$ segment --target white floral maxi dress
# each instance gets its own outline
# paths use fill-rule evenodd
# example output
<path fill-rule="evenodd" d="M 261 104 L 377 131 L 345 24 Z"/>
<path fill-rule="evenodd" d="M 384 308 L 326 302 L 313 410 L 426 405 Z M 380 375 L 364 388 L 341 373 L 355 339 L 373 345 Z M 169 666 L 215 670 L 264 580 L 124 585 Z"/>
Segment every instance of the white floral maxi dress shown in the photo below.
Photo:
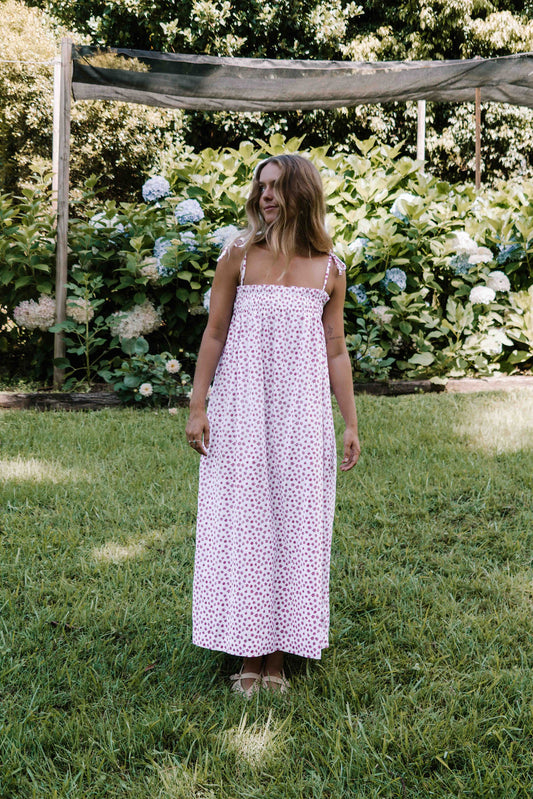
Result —
<path fill-rule="evenodd" d="M 330 553 L 335 502 L 336 454 L 329 376 L 322 313 L 329 296 L 324 289 L 332 262 L 341 273 L 346 266 L 330 254 L 323 288 L 243 283 L 246 263 L 244 259 L 227 338 L 214 378 L 207 411 L 210 424 L 210 443 L 207 456 L 201 456 L 193 595 L 193 643 L 199 646 L 244 657 L 255 657 L 279 650 L 305 657 L 320 658 L 322 649 L 328 646 Z"/>

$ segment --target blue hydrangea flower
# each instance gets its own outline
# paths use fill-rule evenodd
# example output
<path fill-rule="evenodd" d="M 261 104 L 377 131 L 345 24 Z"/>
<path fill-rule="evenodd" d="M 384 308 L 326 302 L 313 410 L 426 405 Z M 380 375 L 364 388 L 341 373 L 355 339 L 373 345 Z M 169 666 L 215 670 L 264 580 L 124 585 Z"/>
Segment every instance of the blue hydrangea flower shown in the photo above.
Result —
<path fill-rule="evenodd" d="M 187 251 L 192 252 L 198 252 L 197 242 L 194 234 L 190 231 L 184 231 L 180 236 L 181 242 Z"/>
<path fill-rule="evenodd" d="M 404 291 L 406 287 L 407 281 L 406 273 L 402 269 L 395 267 L 389 269 L 387 269 L 384 280 L 384 285 L 386 289 L 391 282 L 400 288 L 401 291 Z"/>
<path fill-rule="evenodd" d="M 176 221 L 180 224 L 196 223 L 204 218 L 204 213 L 198 201 L 194 199 L 190 199 L 180 202 L 176 207 L 174 213 Z"/>
<path fill-rule="evenodd" d="M 500 265 L 505 264 L 512 256 L 515 252 L 521 248 L 520 244 L 517 242 L 512 242 L 505 244 L 498 244 L 498 254 L 496 258 L 496 262 Z"/>
<path fill-rule="evenodd" d="M 159 237 L 154 243 L 153 254 L 157 262 L 157 268 L 160 275 L 164 276 L 168 276 L 174 273 L 174 269 L 162 265 L 161 260 L 164 255 L 172 246 L 172 242 L 164 237 Z"/>
<path fill-rule="evenodd" d="M 469 253 L 463 253 L 453 256 L 450 260 L 450 266 L 453 268 L 456 275 L 465 275 L 469 273 L 473 265 L 469 261 Z"/>
<path fill-rule="evenodd" d="M 208 312 L 209 310 L 210 302 L 211 288 L 210 288 L 204 293 L 203 298 L 203 306 Z"/>
<path fill-rule="evenodd" d="M 154 242 L 153 255 L 156 258 L 160 258 L 169 250 L 173 243 L 168 239 L 164 237 L 160 237 Z"/>
<path fill-rule="evenodd" d="M 226 246 L 231 239 L 239 233 L 239 229 L 235 226 L 230 224 L 217 229 L 213 232 L 212 237 L 213 242 L 217 247 L 222 248 Z"/>
<path fill-rule="evenodd" d="M 169 182 L 163 176 L 155 176 L 149 179 L 142 185 L 142 194 L 144 202 L 154 202 L 165 197 L 170 195 L 171 191 Z"/>
<path fill-rule="evenodd" d="M 363 284 L 354 284 L 347 289 L 352 294 L 353 294 L 357 301 L 361 304 L 365 304 L 368 299 L 366 291 Z"/>

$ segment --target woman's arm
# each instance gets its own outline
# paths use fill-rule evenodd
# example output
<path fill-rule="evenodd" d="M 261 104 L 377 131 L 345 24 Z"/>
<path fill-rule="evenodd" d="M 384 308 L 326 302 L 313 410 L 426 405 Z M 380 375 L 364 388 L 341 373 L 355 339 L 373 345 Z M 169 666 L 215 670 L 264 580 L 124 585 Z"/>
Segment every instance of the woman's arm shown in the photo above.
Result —
<path fill-rule="evenodd" d="M 205 408 L 208 390 L 216 370 L 226 339 L 231 318 L 243 253 L 242 249 L 233 246 L 218 262 L 211 290 L 209 315 L 206 327 L 202 337 L 194 376 L 192 394 L 189 406 L 190 412 L 185 432 L 188 440 L 193 442 L 192 447 L 205 456 L 209 445 L 209 424 Z"/>
<path fill-rule="evenodd" d="M 343 472 L 350 469 L 357 463 L 360 453 L 360 445 L 358 435 L 358 426 L 353 387 L 353 379 L 351 365 L 345 342 L 343 313 L 346 289 L 346 280 L 345 273 L 335 276 L 333 283 L 333 289 L 329 300 L 324 308 L 323 321 L 326 344 L 330 382 L 332 390 L 337 400 L 346 427 L 343 439 L 344 447 L 344 455 L 340 468 Z"/>

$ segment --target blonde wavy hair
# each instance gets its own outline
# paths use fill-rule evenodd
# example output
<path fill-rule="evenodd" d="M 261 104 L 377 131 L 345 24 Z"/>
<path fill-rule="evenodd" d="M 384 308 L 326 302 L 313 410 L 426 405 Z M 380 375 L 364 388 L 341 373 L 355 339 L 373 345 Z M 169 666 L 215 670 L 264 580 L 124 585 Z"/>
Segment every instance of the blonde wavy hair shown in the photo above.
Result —
<path fill-rule="evenodd" d="M 271 157 L 261 162 L 256 169 L 253 179 L 251 191 L 245 206 L 248 219 L 248 229 L 241 235 L 246 251 L 254 244 L 266 243 L 275 257 L 282 253 L 287 259 L 296 254 L 309 256 L 331 252 L 333 244 L 325 226 L 326 209 L 322 184 L 319 172 L 312 162 L 301 156 L 293 154 L 286 154 Z M 274 193 L 279 210 L 276 219 L 270 224 L 266 223 L 260 211 L 259 202 L 261 194 L 260 180 L 262 171 L 267 164 L 276 164 L 282 172 L 274 185 Z"/>

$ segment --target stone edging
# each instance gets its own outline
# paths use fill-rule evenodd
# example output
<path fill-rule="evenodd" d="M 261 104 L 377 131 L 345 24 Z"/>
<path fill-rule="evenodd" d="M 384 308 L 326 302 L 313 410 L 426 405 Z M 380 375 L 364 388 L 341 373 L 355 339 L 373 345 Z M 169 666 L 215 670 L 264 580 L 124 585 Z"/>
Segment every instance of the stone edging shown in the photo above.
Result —
<path fill-rule="evenodd" d="M 395 396 L 407 394 L 440 392 L 441 393 L 465 393 L 503 391 L 509 391 L 527 388 L 533 389 L 533 375 L 515 375 L 513 376 L 494 376 L 483 378 L 450 378 L 445 385 L 435 384 L 428 380 L 402 380 L 380 381 L 365 383 L 356 383 L 354 389 L 356 394 L 365 393 L 376 395 Z"/>
<path fill-rule="evenodd" d="M 533 375 L 521 375 L 517 376 L 449 379 L 446 385 L 436 385 L 427 380 L 402 380 L 380 381 L 365 383 L 355 383 L 354 388 L 356 394 L 368 394 L 386 396 L 395 396 L 419 393 L 469 393 L 487 391 L 508 391 L 526 388 L 533 389 Z M 63 410 L 96 410 L 107 407 L 118 407 L 122 403 L 115 392 L 96 391 L 87 393 L 49 392 L 34 392 L 30 393 L 12 392 L 0 392 L 0 408 L 11 409 Z M 184 407 L 188 405 L 187 397 L 176 398 L 175 405 Z"/>

